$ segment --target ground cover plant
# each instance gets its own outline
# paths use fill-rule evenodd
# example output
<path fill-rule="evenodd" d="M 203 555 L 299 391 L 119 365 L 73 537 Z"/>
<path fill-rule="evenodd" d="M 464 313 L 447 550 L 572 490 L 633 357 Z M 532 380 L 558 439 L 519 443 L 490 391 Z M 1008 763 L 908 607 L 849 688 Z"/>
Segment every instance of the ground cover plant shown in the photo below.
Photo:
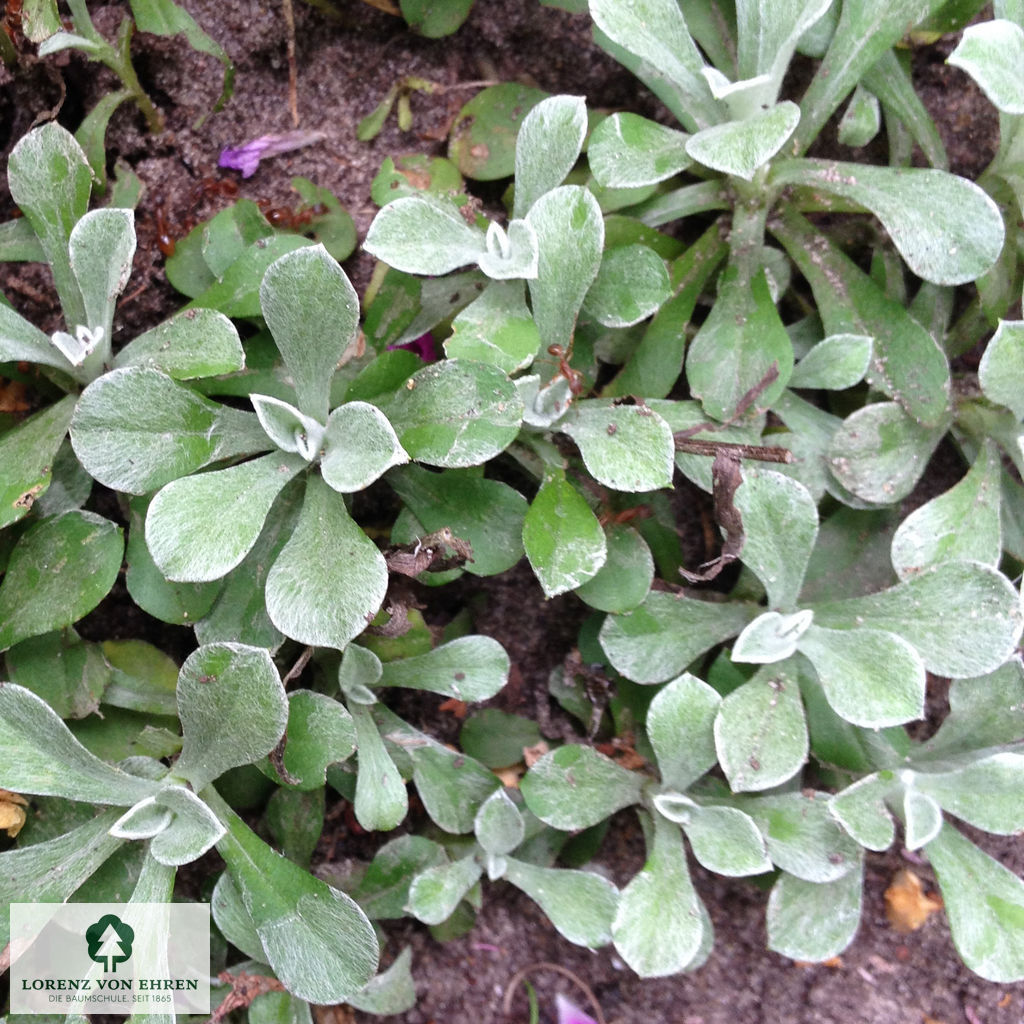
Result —
<path fill-rule="evenodd" d="M 240 966 L 220 947 L 216 967 L 276 977 L 287 990 L 249 1013 L 309 1019 L 308 1001 L 399 1013 L 413 998 L 407 955 L 378 977 L 376 921 L 410 915 L 448 936 L 464 930 L 498 879 L 525 891 L 564 937 L 587 948 L 609 944 L 644 978 L 697 968 L 714 952 L 711 922 L 688 865 L 769 885 L 768 946 L 797 960 L 824 962 L 847 947 L 861 918 L 865 856 L 900 842 L 933 865 L 960 956 L 989 981 L 1020 980 L 1024 883 L 973 844 L 954 820 L 1003 836 L 1021 830 L 1021 508 L 1019 254 L 1022 14 L 1009 3 L 965 32 L 951 60 L 972 74 L 1001 113 L 1001 152 L 976 185 L 952 174 L 896 48 L 911 23 L 936 33 L 959 27 L 974 11 L 922 4 L 693 6 L 594 0 L 590 9 L 601 43 L 654 91 L 681 125 L 589 110 L 584 98 L 501 86 L 480 94 L 453 133 L 450 160 L 389 160 L 373 187 L 379 211 L 363 244 L 381 263 L 362 302 L 327 248 L 300 234 L 276 235 L 253 203 L 194 230 L 174 273 L 191 303 L 165 325 L 112 352 L 108 339 L 135 240 L 130 211 L 114 205 L 87 213 L 91 161 L 56 125 L 31 132 L 13 154 L 8 176 L 27 223 L 9 229 L 27 257 L 50 263 L 68 328 L 48 336 L 5 307 L 0 354 L 51 403 L 0 436 L 7 502 L 0 626 L 6 671 L 0 780 L 15 824 L 28 796 L 51 813 L 0 855 L 8 900 L 169 894 L 176 870 L 216 845 L 227 866 L 212 895 L 219 933 L 249 960 Z M 574 656 L 552 674 L 549 693 L 577 722 L 511 787 L 496 773 L 541 739 L 533 721 L 495 711 L 470 717 L 454 751 L 396 713 L 403 687 L 466 703 L 493 698 L 508 680 L 509 658 L 461 612 L 433 636 L 416 605 L 460 576 L 499 576 L 525 556 L 546 596 L 574 593 L 589 607 Z M 84 509 L 95 479 L 127 507 L 127 591 L 153 617 L 194 626 L 197 648 L 180 670 L 152 644 L 82 641 L 73 626 L 112 587 L 124 554 L 119 525 Z M 408 819 L 412 781 L 427 828 L 388 840 L 364 871 L 333 874 L 331 887 L 308 871 L 330 793 L 343 796 L 362 829 L 388 832 Z M 621 890 L 587 865 L 613 813 L 635 807 L 648 843 L 647 863 Z M 683 558 L 673 486 L 682 476 L 706 492 L 721 545 L 702 566 Z M 839 138 L 862 146 L 884 129 L 889 165 L 803 156 L 845 102 Z M 962 480 L 906 515 L 901 507 L 940 445 L 960 454 Z M 914 728 L 938 679 L 950 679 L 950 716 L 927 740 Z M 797 47 L 822 61 L 804 93 L 779 99 Z M 504 206 L 481 211 L 462 175 L 512 181 Z M 230 806 L 264 808 L 260 840 Z M 304 185 L 309 208 L 328 198 Z M 74 851 L 74 871 L 54 871 Z"/>

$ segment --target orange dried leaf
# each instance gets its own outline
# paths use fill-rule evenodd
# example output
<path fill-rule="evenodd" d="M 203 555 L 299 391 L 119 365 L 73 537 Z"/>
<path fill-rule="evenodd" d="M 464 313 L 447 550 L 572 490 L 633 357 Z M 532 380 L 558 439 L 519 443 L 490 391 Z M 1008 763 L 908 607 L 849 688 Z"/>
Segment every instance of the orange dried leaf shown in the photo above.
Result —
<path fill-rule="evenodd" d="M 439 705 L 438 710 L 444 712 L 449 712 L 453 714 L 456 719 L 461 720 L 465 719 L 468 713 L 468 704 L 464 701 L 454 698 L 449 698 Z"/>
<path fill-rule="evenodd" d="M 549 746 L 546 741 L 542 740 L 530 747 L 523 747 L 523 756 L 526 767 L 529 768 L 549 751 Z"/>
<path fill-rule="evenodd" d="M 884 894 L 887 917 L 892 928 L 898 933 L 905 934 L 917 930 L 923 925 L 930 915 L 942 909 L 944 904 L 938 897 L 925 893 L 921 880 L 915 873 L 907 869 L 902 869 L 896 873 L 889 887 Z"/>
<path fill-rule="evenodd" d="M 521 764 L 504 768 L 496 771 L 495 773 L 505 788 L 512 789 L 519 789 L 519 781 L 525 771 L 525 766 Z"/>
<path fill-rule="evenodd" d="M 0 788 L 0 830 L 4 830 L 10 838 L 16 838 L 26 821 L 26 813 L 24 808 L 28 806 L 28 801 L 20 795 Z"/>

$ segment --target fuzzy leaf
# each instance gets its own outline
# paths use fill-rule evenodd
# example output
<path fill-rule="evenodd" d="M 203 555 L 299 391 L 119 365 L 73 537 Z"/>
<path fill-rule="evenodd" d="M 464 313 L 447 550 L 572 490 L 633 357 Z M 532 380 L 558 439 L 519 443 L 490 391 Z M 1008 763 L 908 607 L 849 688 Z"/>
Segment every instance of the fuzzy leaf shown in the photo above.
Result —
<path fill-rule="evenodd" d="M 872 353 L 872 339 L 866 335 L 850 334 L 836 334 L 826 338 L 813 347 L 795 367 L 789 381 L 789 387 L 837 390 L 842 390 L 853 386 L 860 382 L 868 370 Z"/>
<path fill-rule="evenodd" d="M 71 441 L 79 460 L 94 478 L 111 488 L 135 494 L 146 493 L 221 458 L 268 449 L 266 440 L 253 415 L 217 405 L 158 371 L 138 366 L 110 371 L 92 383 L 80 397 L 71 424 Z"/>
<path fill-rule="evenodd" d="M 633 326 L 653 315 L 672 293 L 669 275 L 664 262 L 652 248 L 642 244 L 615 246 L 605 251 L 598 274 L 586 295 L 583 306 L 583 311 L 604 326 L 620 328 Z"/>
<path fill-rule="evenodd" d="M 54 121 L 31 131 L 21 139 L 11 152 L 8 162 L 8 179 L 12 197 L 31 225 L 41 244 L 51 269 L 68 327 L 73 328 L 78 325 L 99 326 L 88 324 L 81 293 L 71 268 L 68 245 L 74 225 L 85 216 L 92 184 L 91 173 L 86 155 L 70 133 Z"/>
<path fill-rule="evenodd" d="M 434 532 L 448 526 L 454 535 L 469 542 L 473 549 L 473 560 L 465 565 L 466 571 L 474 575 L 487 576 L 506 571 L 521 558 L 523 553 L 523 522 L 528 506 L 525 498 L 505 483 L 457 471 L 433 473 L 414 466 L 389 475 L 388 481 L 426 531 Z"/>
<path fill-rule="evenodd" d="M 616 913 L 620 893 L 611 882 L 591 872 L 541 867 L 508 857 L 505 879 L 523 891 L 538 903 L 555 929 L 570 942 L 591 948 L 607 944 L 612 939 L 612 923 Z"/>
<path fill-rule="evenodd" d="M 482 869 L 473 855 L 450 862 L 434 865 L 416 875 L 411 884 L 406 908 L 413 917 L 427 925 L 439 925 L 448 919 L 468 892 L 478 881 L 482 873 Z"/>
<path fill-rule="evenodd" d="M 845 198 L 868 208 L 879 218 L 909 268 L 922 279 L 941 285 L 960 284 L 975 280 L 993 267 L 1003 246 L 1004 226 L 997 204 L 975 183 L 936 169 L 874 167 L 869 165 L 807 159 L 784 162 L 773 176 L 776 184 L 797 184 Z"/>
<path fill-rule="evenodd" d="M 325 482 L 336 491 L 347 493 L 365 489 L 393 466 L 408 462 L 408 457 L 398 440 L 393 427 L 381 411 L 369 403 L 356 401 L 347 403 L 333 410 L 328 419 L 323 441 L 323 456 L 321 462 L 321 471 Z"/>
<path fill-rule="evenodd" d="M 1024 64 L 1024 27 L 1006 19 L 999 18 L 968 26 L 947 62 L 967 72 L 978 84 L 989 99 L 1003 114 L 1024 115 L 1024 80 L 1021 75 L 1021 68 Z"/>
<path fill-rule="evenodd" d="M 217 845 L 253 923 L 267 959 L 275 974 L 293 995 L 311 1002 L 329 1004 L 343 1001 L 363 988 L 375 973 L 378 960 L 378 945 L 371 923 L 350 898 L 274 852 L 225 806 L 216 810 L 229 830 Z"/>
<path fill-rule="evenodd" d="M 757 406 L 768 407 L 779 397 L 789 378 L 793 365 L 792 344 L 772 299 L 764 273 L 760 270 L 747 286 L 736 267 L 730 266 L 721 274 L 717 301 L 692 342 L 686 357 L 686 370 L 693 395 L 700 399 L 708 416 L 723 422 L 733 416 L 741 399 L 761 383 L 774 365 L 778 372 L 778 378 L 757 396 Z"/>
<path fill-rule="evenodd" d="M 308 690 L 296 690 L 289 695 L 287 729 L 283 760 L 285 770 L 293 779 L 288 783 L 306 791 L 320 788 L 325 784 L 326 770 L 330 765 L 347 760 L 356 749 L 356 731 L 351 715 L 342 703 L 321 693 Z"/>
<path fill-rule="evenodd" d="M 43 700 L 27 689 L 10 683 L 0 683 L 0 748 L 4 753 L 0 771 L 0 786 L 11 791 L 32 795 L 55 796 L 95 803 L 125 806 L 153 795 L 160 787 L 157 783 L 126 773 L 101 761 L 82 746 L 56 714 Z"/>
<path fill-rule="evenodd" d="M 1024 419 L 1024 321 L 1000 321 L 997 330 L 986 346 L 978 371 L 980 384 L 984 393 L 989 399 L 1010 409 L 1018 419 Z"/>
<path fill-rule="evenodd" d="M 0 652 L 20 641 L 69 625 L 91 611 L 108 593 L 116 580 L 124 550 L 123 530 L 93 512 L 72 511 L 35 523 L 21 537 L 11 553 L 0 588 Z"/>
<path fill-rule="evenodd" d="M 492 281 L 482 293 L 456 316 L 452 323 L 452 335 L 444 342 L 445 352 L 450 359 L 466 359 L 489 363 L 510 374 L 529 366 L 540 347 L 540 335 L 525 301 L 523 284 L 519 281 Z"/>
<path fill-rule="evenodd" d="M 955 946 L 969 968 L 989 981 L 1004 983 L 1019 981 L 1024 975 L 1024 882 L 1005 867 L 979 849 L 950 825 L 946 823 L 938 836 L 927 845 L 926 852 L 938 878 Z"/>
<path fill-rule="evenodd" d="M 715 742 L 719 760 L 734 792 L 768 789 L 794 777 L 806 761 L 808 752 L 808 736 L 804 712 L 795 675 L 783 667 L 763 668 L 749 681 L 728 695 L 719 708 L 714 727 Z"/>
<path fill-rule="evenodd" d="M 680 674 L 692 661 L 715 645 L 740 632 L 758 613 L 758 608 L 736 602 L 724 603 L 708 602 L 652 591 L 642 605 L 627 614 L 609 616 L 600 629 L 600 642 L 612 665 L 626 677 L 640 683 L 662 682 Z"/>
<path fill-rule="evenodd" d="M 514 217 L 524 217 L 539 198 L 562 183 L 575 164 L 580 154 L 587 129 L 587 112 L 584 98 L 564 95 L 545 98 L 526 115 L 517 135 L 515 162 L 515 196 L 513 212 Z"/>
<path fill-rule="evenodd" d="M 697 808 L 684 825 L 684 830 L 695 857 L 702 866 L 716 874 L 732 877 L 760 874 L 773 869 L 762 834 L 751 817 L 736 808 L 708 806 Z"/>
<path fill-rule="evenodd" d="M 763 664 L 778 662 L 790 657 L 797 649 L 798 643 L 813 621 L 813 612 L 806 609 L 792 614 L 784 615 L 774 612 L 763 613 L 746 626 L 734 643 L 731 655 L 732 661 Z"/>
<path fill-rule="evenodd" d="M 277 452 L 222 470 L 176 479 L 163 488 L 152 501 L 146 520 L 146 541 L 155 563 L 169 580 L 196 582 L 219 579 L 236 567 L 256 543 L 270 509 L 280 491 L 306 465 L 301 456 Z"/>
<path fill-rule="evenodd" d="M 523 816 L 504 789 L 496 791 L 484 801 L 476 815 L 474 830 L 478 841 L 488 854 L 500 856 L 511 852 L 523 841 L 525 830 Z"/>
<path fill-rule="evenodd" d="M 488 364 L 465 360 L 446 360 L 424 368 L 409 379 L 385 410 L 403 448 L 413 460 L 431 465 L 454 468 L 480 464 L 497 455 L 514 439 L 520 429 L 523 407 L 514 385 L 501 370 Z"/>
<path fill-rule="evenodd" d="M 69 237 L 69 260 L 82 296 L 86 319 L 84 323 L 92 329 L 102 327 L 109 340 L 115 302 L 130 277 L 136 245 L 133 210 L 106 208 L 87 212 L 75 225 Z"/>
<path fill-rule="evenodd" d="M 538 274 L 529 284 L 532 309 L 543 344 L 547 346 L 556 344 L 569 351 L 581 305 L 600 268 L 604 237 L 603 219 L 597 201 L 589 191 L 579 186 L 562 186 L 542 195 L 530 209 L 527 220 L 536 234 L 539 250 Z"/>
<path fill-rule="evenodd" d="M 330 382 L 336 367 L 358 331 L 359 304 L 354 290 L 343 270 L 321 245 L 296 250 L 281 257 L 268 268 L 260 286 L 261 309 L 294 384 L 300 410 L 321 422 L 326 420 L 329 407 Z"/>
<path fill-rule="evenodd" d="M 851 98 L 838 126 L 838 140 L 842 145 L 860 147 L 868 145 L 877 135 L 881 128 L 881 109 L 877 96 L 859 84 Z"/>
<path fill-rule="evenodd" d="M 654 561 L 648 544 L 635 529 L 621 524 L 613 524 L 606 532 L 607 559 L 595 576 L 575 589 L 577 594 L 587 605 L 602 611 L 627 612 L 640 605 L 648 595 L 654 575 Z"/>
<path fill-rule="evenodd" d="M 289 403 L 270 396 L 254 393 L 249 396 L 260 423 L 271 442 L 281 451 L 298 454 L 307 462 L 311 462 L 319 455 L 323 442 L 325 427 L 314 418 L 304 414 Z"/>
<path fill-rule="evenodd" d="M 190 863 L 205 854 L 225 833 L 226 829 L 204 802 L 190 790 L 181 786 L 165 786 L 156 797 L 157 804 L 172 811 L 175 816 L 169 825 L 154 836 L 149 845 L 149 853 L 159 863 L 172 868 Z"/>
<path fill-rule="evenodd" d="M 830 882 L 814 883 L 783 873 L 774 886 L 769 900 L 766 919 L 769 949 L 797 960 L 819 963 L 837 955 L 845 949 L 852 940 L 860 923 L 862 904 L 863 870 L 861 866 Z"/>
<path fill-rule="evenodd" d="M 872 403 L 859 409 L 845 419 L 833 436 L 828 456 L 829 467 L 840 483 L 864 501 L 880 504 L 893 504 L 908 495 L 924 471 L 928 460 L 944 434 L 945 428 L 926 427 L 910 418 L 896 402 Z"/>
<path fill-rule="evenodd" d="M 523 527 L 523 544 L 531 565 L 548 598 L 568 591 L 594 577 L 605 562 L 607 555 L 605 535 L 596 517 L 584 499 L 572 484 L 560 474 L 546 478 L 525 515 Z"/>
<path fill-rule="evenodd" d="M 861 597 L 815 605 L 815 624 L 836 629 L 875 628 L 898 634 L 916 648 L 927 669 L 935 674 L 955 678 L 978 676 L 994 670 L 1010 657 L 1021 634 L 1021 614 L 1018 595 L 1006 578 L 990 567 L 970 562 L 949 562 L 932 567 L 887 590 Z"/>
<path fill-rule="evenodd" d="M 1002 553 L 999 489 L 1000 485 L 1000 464 L 997 450 L 992 440 L 987 440 L 968 474 L 951 489 L 917 509 L 901 523 L 892 540 L 891 554 L 893 566 L 901 579 L 907 579 L 924 569 L 943 562 L 963 560 L 974 561 L 997 567 Z"/>
<path fill-rule="evenodd" d="M 28 418 L 0 435 L 0 529 L 28 514 L 36 500 L 50 487 L 54 460 L 66 434 L 76 402 L 75 396 L 69 395 Z"/>
<path fill-rule="evenodd" d="M 686 150 L 688 135 L 632 113 L 616 113 L 604 119 L 593 131 L 588 146 L 588 160 L 594 176 L 601 185 L 608 188 L 640 187 L 660 182 L 686 169 L 692 162 Z"/>
<path fill-rule="evenodd" d="M 986 676 L 952 681 L 949 692 L 950 711 L 939 730 L 924 747 L 930 753 L 939 755 L 971 751 L 1015 742 L 1024 736 L 1024 665 L 1016 658 Z"/>
<path fill-rule="evenodd" d="M 612 406 L 605 400 L 589 400 L 576 403 L 559 428 L 576 441 L 587 469 L 598 482 L 618 491 L 643 492 L 671 486 L 674 467 L 674 443 L 671 429 L 664 419 L 643 405 Z"/>
<path fill-rule="evenodd" d="M 284 733 L 288 718 L 288 704 L 278 672 L 266 650 L 239 644 L 220 643 L 201 647 L 187 659 L 180 672 L 178 684 L 178 715 L 182 723 L 184 738 L 182 752 L 174 767 L 175 774 L 189 780 L 197 792 L 230 768 L 255 762 L 270 752 Z"/>
<path fill-rule="evenodd" d="M 816 504 L 808 491 L 798 482 L 779 473 L 762 470 L 747 470 L 735 495 L 735 505 L 742 515 L 745 540 L 742 554 L 744 563 L 757 575 L 767 590 L 769 603 L 772 608 L 787 609 L 795 605 L 818 531 Z"/>
<path fill-rule="evenodd" d="M 849 835 L 858 843 L 867 849 L 883 852 L 891 846 L 895 837 L 895 826 L 891 815 L 886 806 L 885 799 L 892 784 L 875 773 L 860 779 L 828 800 L 830 813 Z"/>
<path fill-rule="evenodd" d="M 792 134 L 800 120 L 800 108 L 792 102 L 785 101 L 768 110 L 762 111 L 745 120 L 732 121 L 706 128 L 690 137 L 686 144 L 686 151 L 693 160 L 720 172 L 751 181 L 756 171 L 770 160 L 783 146 Z"/>
<path fill-rule="evenodd" d="M 405 816 L 408 809 L 408 796 L 404 782 L 393 761 L 387 752 L 369 710 L 365 705 L 350 702 L 350 712 L 354 721 L 359 762 L 354 805 L 356 818 L 361 827 L 369 831 L 389 831 L 397 826 Z"/>
<path fill-rule="evenodd" d="M 678 829 L 659 815 L 655 815 L 648 857 L 642 869 L 622 891 L 612 930 L 616 949 L 630 967 L 643 977 L 659 977 L 679 973 L 697 957 L 703 941 L 706 925 L 701 912 L 701 902 L 692 884 L 680 835 Z"/>
<path fill-rule="evenodd" d="M 643 781 L 642 776 L 628 771 L 590 748 L 577 745 L 566 745 L 548 753 L 533 765 L 521 782 L 521 791 L 530 811 L 547 824 L 566 831 L 590 827 L 610 816 L 617 810 L 639 802 Z"/>
<path fill-rule="evenodd" d="M 305 501 L 295 530 L 268 574 L 266 586 L 267 607 L 271 620 L 286 635 L 302 643 L 344 649 L 348 642 L 360 634 L 379 609 L 386 593 L 388 576 L 386 564 L 378 548 L 351 518 L 342 499 L 317 477 L 313 476 L 307 481 Z M 331 558 L 324 559 L 324 552 L 330 552 Z"/>
<path fill-rule="evenodd" d="M 713 99 L 701 71 L 704 61 L 689 32 L 682 12 L 674 0 L 643 0 L 627 5 L 618 0 L 591 0 L 590 11 L 596 26 L 617 45 L 634 57 L 642 70 L 641 77 L 687 128 L 702 128 L 721 120 L 719 106 Z"/>
<path fill-rule="evenodd" d="M 813 664 L 829 703 L 840 716 L 856 725 L 873 729 L 923 719 L 926 683 L 925 666 L 917 651 L 905 640 L 891 632 L 869 628 L 842 630 L 827 629 L 814 625 L 799 639 L 798 648 Z"/>
<path fill-rule="evenodd" d="M 1020 799 L 1024 769 L 1024 755 L 1010 751 L 1002 751 L 986 757 L 979 756 L 973 762 L 956 769 L 944 772 L 914 772 L 914 785 L 920 792 L 932 798 L 945 810 L 971 825 L 993 834 L 1008 835 L 1019 832 L 1024 826 L 1024 808 Z"/>
<path fill-rule="evenodd" d="M 714 722 L 721 700 L 717 692 L 695 676 L 683 674 L 660 689 L 649 706 L 646 723 L 648 737 L 654 750 L 659 772 L 665 785 L 682 792 L 718 762 L 714 736 Z"/>
<path fill-rule="evenodd" d="M 477 227 L 466 222 L 459 209 L 450 199 L 422 194 L 398 199 L 379 210 L 371 225 L 363 246 L 372 255 L 398 270 L 414 274 L 436 276 L 446 274 L 462 266 L 475 263 L 486 250 L 484 233 Z"/>
<path fill-rule="evenodd" d="M 458 638 L 440 646 L 425 654 L 385 662 L 378 686 L 395 686 L 429 691 L 464 701 L 483 701 L 497 694 L 507 681 L 510 666 L 509 657 L 499 642 L 488 636 L 473 635 Z"/>
<path fill-rule="evenodd" d="M 114 358 L 114 367 L 142 366 L 158 370 L 177 380 L 186 380 L 236 372 L 244 368 L 244 354 L 235 324 L 220 312 L 208 309 L 193 309 L 179 313 L 129 342 Z"/>

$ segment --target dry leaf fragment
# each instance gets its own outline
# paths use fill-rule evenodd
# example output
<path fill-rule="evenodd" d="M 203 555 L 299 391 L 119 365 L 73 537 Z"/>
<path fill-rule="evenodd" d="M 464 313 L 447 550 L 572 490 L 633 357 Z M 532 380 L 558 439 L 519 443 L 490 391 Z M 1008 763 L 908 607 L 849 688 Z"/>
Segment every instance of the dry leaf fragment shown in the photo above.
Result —
<path fill-rule="evenodd" d="M 24 809 L 28 806 L 28 801 L 18 794 L 0 788 L 0 828 L 6 831 L 7 835 L 11 838 L 17 837 L 26 820 L 26 813 Z"/>
<path fill-rule="evenodd" d="M 530 747 L 523 747 L 523 756 L 526 767 L 529 768 L 546 754 L 550 749 L 548 744 L 543 739 L 536 744 Z"/>
<path fill-rule="evenodd" d="M 525 771 L 525 766 L 520 764 L 497 770 L 495 773 L 505 788 L 510 789 L 515 789 L 519 788 L 519 781 Z"/>
<path fill-rule="evenodd" d="M 917 930 L 923 925 L 930 915 L 942 909 L 943 904 L 940 898 L 926 893 L 919 877 L 908 869 L 901 869 L 894 876 L 891 884 L 884 894 L 887 917 L 894 931 L 904 934 Z"/>
<path fill-rule="evenodd" d="M 442 712 L 450 712 L 457 720 L 462 720 L 466 718 L 468 713 L 468 706 L 467 702 L 454 698 L 447 699 L 438 706 L 438 710 Z"/>

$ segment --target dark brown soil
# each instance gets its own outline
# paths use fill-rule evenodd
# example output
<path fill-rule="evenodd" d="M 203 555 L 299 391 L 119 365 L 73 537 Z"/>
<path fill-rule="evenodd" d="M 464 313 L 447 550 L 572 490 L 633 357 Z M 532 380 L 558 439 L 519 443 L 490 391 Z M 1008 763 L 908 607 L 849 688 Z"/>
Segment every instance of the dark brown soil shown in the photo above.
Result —
<path fill-rule="evenodd" d="M 388 958 L 411 944 L 420 1005 L 397 1019 L 407 1024 L 491 1024 L 506 1020 L 500 1005 L 511 976 L 527 964 L 545 960 L 571 969 L 593 989 L 610 1024 L 1019 1024 L 1024 1016 L 1024 985 L 995 985 L 978 980 L 957 960 L 941 913 L 912 935 L 896 935 L 886 923 L 882 894 L 893 874 L 908 861 L 897 852 L 868 858 L 864 918 L 857 940 L 835 966 L 801 966 L 765 951 L 764 892 L 746 883 L 696 873 L 716 928 L 716 946 L 710 962 L 692 975 L 640 982 L 610 950 L 592 953 L 562 941 L 533 903 L 502 883 L 486 885 L 484 908 L 471 934 L 442 946 L 414 922 L 389 926 Z M 444 153 L 446 131 L 459 108 L 474 92 L 461 84 L 482 79 L 515 80 L 585 96 L 591 106 L 620 107 L 656 114 L 659 108 L 631 76 L 591 44 L 589 18 L 538 6 L 535 0 L 477 0 L 470 22 L 454 37 L 433 42 L 410 35 L 402 22 L 355 0 L 339 0 L 336 22 L 296 0 L 297 102 L 303 128 L 324 131 L 324 142 L 266 162 L 241 187 L 241 195 L 290 206 L 296 201 L 288 180 L 300 174 L 333 191 L 352 213 L 362 237 L 374 213 L 369 184 L 385 156 L 411 152 Z M 158 214 L 183 233 L 187 217 L 214 213 L 215 201 L 192 210 L 190 195 L 198 180 L 235 175 L 216 170 L 220 150 L 263 134 L 290 130 L 284 19 L 279 4 L 257 0 L 185 0 L 184 5 L 239 65 L 235 97 L 224 112 L 195 127 L 220 90 L 220 65 L 191 51 L 184 41 L 139 37 L 134 44 L 140 75 L 167 115 L 167 131 L 149 137 L 136 110 L 124 106 L 115 117 L 107 141 L 111 154 L 128 162 L 147 185 L 138 213 L 139 250 L 128 296 L 120 305 L 116 329 L 125 340 L 158 321 L 182 304 L 162 275 L 162 256 L 156 245 Z M 502 698 L 508 706 L 530 706 L 536 690 L 570 650 L 580 613 L 572 598 L 546 603 L 526 572 L 483 587 L 476 628 L 500 638 L 513 657 L 515 687 Z M 955 171 L 976 176 L 994 152 L 995 116 L 965 76 L 942 63 L 949 46 L 942 43 L 914 59 L 925 103 L 939 122 Z M 59 73 L 49 64 L 0 79 L 0 143 L 4 154 L 59 99 Z M 391 119 L 374 142 L 357 143 L 354 128 L 399 77 L 414 74 L 444 85 L 447 92 L 413 95 L 414 130 L 403 135 Z M 0 286 L 31 319 L 50 331 L 56 326 L 49 283 L 38 267 L 0 267 Z M 69 88 L 62 119 L 72 128 L 114 82 L 108 73 L 66 56 L 58 61 Z M 634 819 L 620 814 L 601 849 L 596 865 L 623 885 L 643 863 L 642 843 Z M 541 1020 L 553 1020 L 554 992 L 563 990 L 583 1006 L 585 1001 L 564 978 L 550 972 L 530 975 L 541 1001 Z M 136 617 L 112 625 L 176 649 L 182 639 Z M 1024 850 L 1018 839 L 987 840 L 987 848 L 1016 871 L 1024 870 Z M 361 292 L 372 268 L 368 257 L 356 254 L 345 267 Z M 95 6 L 96 23 L 111 37 L 124 8 Z M 510 1020 L 527 1020 L 526 999 L 519 991 Z M 343 836 L 326 836 L 322 848 L 348 853 Z M 0 215 L 10 210 L 9 197 L 0 193 Z M 929 868 L 914 867 L 929 882 Z"/>

